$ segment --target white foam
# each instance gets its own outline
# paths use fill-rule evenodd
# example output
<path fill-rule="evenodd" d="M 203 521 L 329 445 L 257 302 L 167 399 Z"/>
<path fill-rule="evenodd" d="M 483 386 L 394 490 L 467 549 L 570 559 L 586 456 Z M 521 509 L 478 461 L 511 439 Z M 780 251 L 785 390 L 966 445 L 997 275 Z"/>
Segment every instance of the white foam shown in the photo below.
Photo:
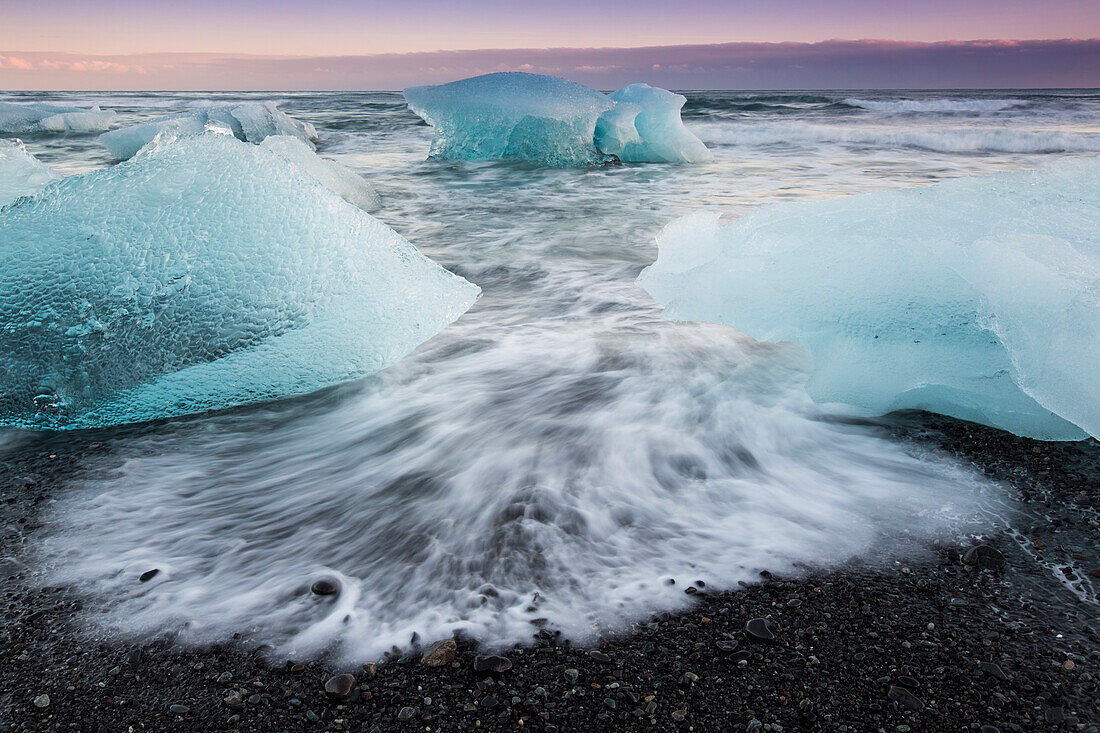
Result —
<path fill-rule="evenodd" d="M 1100 152 L 1100 132 L 1032 129 L 1015 126 L 915 126 L 794 123 L 763 123 L 734 121 L 692 123 L 688 127 L 707 144 L 745 146 L 811 146 L 829 144 L 895 149 L 904 148 L 945 153 L 1003 153 L 1036 154 L 1075 152 Z"/>
<path fill-rule="evenodd" d="M 966 99 L 954 98 L 890 100 L 878 100 L 849 98 L 842 101 L 846 104 L 874 111 L 928 113 L 942 112 L 946 113 L 961 112 L 996 112 L 1026 105 L 1026 100 L 1012 99 Z"/>
<path fill-rule="evenodd" d="M 99 596 L 93 621 L 139 635 L 184 626 L 183 641 L 199 642 L 254 628 L 285 652 L 330 652 L 352 663 L 369 660 L 417 635 L 426 642 L 461 629 L 493 645 L 529 642 L 540 616 L 580 641 L 656 610 L 686 605 L 685 587 L 699 578 L 718 589 L 757 579 L 759 570 L 792 571 L 798 563 L 827 566 L 886 541 L 886 547 L 943 531 L 973 510 L 971 492 L 982 484 L 974 476 L 930 458 L 919 458 L 861 428 L 823 422 L 804 393 L 805 353 L 793 346 L 758 345 L 724 326 L 660 324 L 637 328 L 563 320 L 562 325 L 468 331 L 428 344 L 419 356 L 382 373 L 360 393 L 320 402 L 307 413 L 296 407 L 294 420 L 261 411 L 209 420 L 173 431 L 170 451 L 156 434 L 124 447 L 117 463 L 62 499 L 44 548 L 56 582 L 77 582 Z M 311 595 L 309 584 L 324 576 L 338 577 L 345 590 L 335 601 Z M 147 584 L 136 579 L 152 567 L 163 572 Z"/>

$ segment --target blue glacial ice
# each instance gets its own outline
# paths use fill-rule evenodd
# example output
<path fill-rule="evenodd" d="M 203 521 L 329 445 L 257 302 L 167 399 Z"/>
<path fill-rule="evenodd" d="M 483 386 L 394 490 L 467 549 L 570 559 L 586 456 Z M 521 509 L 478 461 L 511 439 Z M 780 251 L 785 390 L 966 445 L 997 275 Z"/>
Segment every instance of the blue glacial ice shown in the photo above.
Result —
<path fill-rule="evenodd" d="M 235 137 L 243 141 L 258 143 L 273 135 L 284 135 L 298 138 L 311 147 L 317 138 L 316 130 L 311 124 L 298 121 L 281 112 L 273 102 L 249 102 L 240 104 L 225 104 L 197 108 L 186 112 L 107 132 L 100 136 L 100 141 L 117 160 L 127 160 L 161 133 L 180 135 L 202 133 L 209 122 L 228 126 Z"/>
<path fill-rule="evenodd" d="M 108 129 L 116 117 L 114 111 L 102 111 L 99 107 L 85 108 L 47 104 L 20 104 L 0 101 L 0 133 L 9 134 L 25 134 L 75 132 L 79 133 L 100 132 Z"/>
<path fill-rule="evenodd" d="M 595 133 L 595 143 L 602 152 L 614 155 L 624 162 L 698 163 L 710 160 L 713 156 L 703 143 L 683 125 L 680 112 L 686 101 L 684 96 L 642 83 L 630 85 L 609 95 L 615 106 L 598 118 Z"/>
<path fill-rule="evenodd" d="M 909 407 L 942 413 L 1042 439 L 1067 440 L 1100 435 L 1100 174 L 1100 157 L 1059 161 L 1041 169 L 953 180 L 922 188 L 886 191 L 828 200 L 764 206 L 731 223 L 721 224 L 716 214 L 699 212 L 671 223 L 660 236 L 658 260 L 641 274 L 638 282 L 661 304 L 670 320 L 724 322 L 764 341 L 796 341 L 811 352 L 815 366 L 808 388 L 818 402 L 845 403 L 871 415 Z"/>
<path fill-rule="evenodd" d="M 577 83 L 552 77 L 516 72 L 504 72 L 485 75 L 436 86 L 422 86 L 405 89 L 404 96 L 410 108 L 435 129 L 430 156 L 457 160 L 522 159 L 544 165 L 563 167 L 597 164 L 607 159 L 592 143 L 597 117 L 614 105 L 607 96 Z"/>
<path fill-rule="evenodd" d="M 282 135 L 274 135 L 265 138 L 259 145 L 290 161 L 314 178 L 352 204 L 366 211 L 374 211 L 380 207 L 380 200 L 374 188 L 358 173 L 332 160 L 321 158 L 308 145 L 298 138 Z"/>
<path fill-rule="evenodd" d="M 85 428 L 148 420 L 303 394 L 389 366 L 465 312 L 477 298 L 480 289 L 429 260 L 389 227 L 343 200 L 285 158 L 265 148 L 210 132 L 176 139 L 161 138 L 125 164 L 63 179 L 0 211 L 0 425 L 42 429 Z"/>
<path fill-rule="evenodd" d="M 59 178 L 57 174 L 27 152 L 21 141 L 0 139 L 0 207 L 8 204 L 20 197 L 36 193 L 48 183 Z"/>
<path fill-rule="evenodd" d="M 403 91 L 409 107 L 435 129 L 430 156 L 456 160 L 520 159 L 544 166 L 565 167 L 597 165 L 617 158 L 627 162 L 698 162 L 711 157 L 704 145 L 681 124 L 679 113 L 685 99 L 679 95 L 637 83 L 609 96 L 576 83 L 558 78 L 518 72 L 504 72 L 485 75 L 441 85 L 413 87 Z"/>

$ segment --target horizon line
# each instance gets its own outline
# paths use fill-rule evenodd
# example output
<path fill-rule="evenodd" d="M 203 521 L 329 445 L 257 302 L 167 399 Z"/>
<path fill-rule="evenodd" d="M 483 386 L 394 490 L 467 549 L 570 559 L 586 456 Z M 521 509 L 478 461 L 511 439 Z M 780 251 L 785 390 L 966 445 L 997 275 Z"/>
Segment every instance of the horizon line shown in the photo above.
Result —
<path fill-rule="evenodd" d="M 567 51 L 638 51 L 668 49 L 719 48 L 731 46 L 812 46 L 835 43 L 850 44 L 890 44 L 912 46 L 987 44 L 1011 45 L 1022 43 L 1083 43 L 1100 42 L 1100 36 L 1086 37 L 1010 38 L 960 38 L 931 41 L 871 37 L 853 38 L 834 37 L 812 41 L 724 41 L 720 42 L 606 46 L 493 46 L 462 48 L 450 48 L 397 52 L 366 52 L 327 54 L 284 54 L 276 53 L 262 54 L 219 51 L 94 52 L 90 53 L 53 50 L 12 49 L 0 51 L 0 55 L 21 54 L 44 54 L 90 57 L 132 58 L 154 56 L 213 56 L 240 59 L 268 59 L 291 60 L 324 59 L 357 59 L 381 57 L 477 53 Z"/>

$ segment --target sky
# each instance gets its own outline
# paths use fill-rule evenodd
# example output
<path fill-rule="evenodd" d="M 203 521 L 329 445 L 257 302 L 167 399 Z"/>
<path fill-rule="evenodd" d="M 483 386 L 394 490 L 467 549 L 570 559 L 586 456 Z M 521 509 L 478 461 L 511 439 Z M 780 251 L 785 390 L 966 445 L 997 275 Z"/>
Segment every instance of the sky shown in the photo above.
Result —
<path fill-rule="evenodd" d="M 182 3 L 159 0 L 0 0 L 0 88 L 147 89 L 314 89 L 397 88 L 408 83 L 445 81 L 471 69 L 497 70 L 501 64 L 570 70 L 579 81 L 626 79 L 629 74 L 670 77 L 669 66 L 680 66 L 679 88 L 759 88 L 784 82 L 791 86 L 1100 86 L 1096 50 L 1074 42 L 1100 39 L 1100 0 L 628 0 L 413 0 L 377 2 L 373 0 L 188 0 Z M 594 66 L 618 68 L 618 75 L 584 70 Z M 1048 41 L 1026 47 L 1006 41 Z M 953 83 L 947 60 L 959 65 Z"/>

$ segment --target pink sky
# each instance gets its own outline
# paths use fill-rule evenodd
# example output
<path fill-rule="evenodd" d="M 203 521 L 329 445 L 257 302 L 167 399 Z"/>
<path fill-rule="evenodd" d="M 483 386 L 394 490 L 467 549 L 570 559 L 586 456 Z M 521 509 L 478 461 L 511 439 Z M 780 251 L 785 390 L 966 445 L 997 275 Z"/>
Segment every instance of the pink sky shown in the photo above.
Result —
<path fill-rule="evenodd" d="M 400 3 L 371 0 L 189 0 L 183 3 L 146 0 L 0 0 L 0 89 L 296 89 L 397 88 L 410 83 L 444 81 L 473 73 L 528 67 L 596 84 L 662 79 L 677 87 L 848 86 L 1100 86 L 1094 48 L 1069 39 L 1100 39 L 1100 0 L 681 0 L 558 0 L 554 2 L 519 0 L 406 0 Z M 960 39 L 1064 39 L 1057 43 L 1022 45 L 1001 41 L 948 44 Z M 831 42 L 837 39 L 891 39 L 908 42 Z"/>
<path fill-rule="evenodd" d="M 484 50 L 359 56 L 276 57 L 217 54 L 154 54 L 103 56 L 33 52 L 0 53 L 0 88 L 19 90 L 52 89 L 105 90 L 394 90 L 417 84 L 442 82 L 495 71 L 525 71 L 565 77 L 605 90 L 639 81 L 681 89 L 1100 87 L 1100 39 L 1086 40 L 941 42 L 831 41 L 816 43 L 745 43 L 626 48 Z"/>

